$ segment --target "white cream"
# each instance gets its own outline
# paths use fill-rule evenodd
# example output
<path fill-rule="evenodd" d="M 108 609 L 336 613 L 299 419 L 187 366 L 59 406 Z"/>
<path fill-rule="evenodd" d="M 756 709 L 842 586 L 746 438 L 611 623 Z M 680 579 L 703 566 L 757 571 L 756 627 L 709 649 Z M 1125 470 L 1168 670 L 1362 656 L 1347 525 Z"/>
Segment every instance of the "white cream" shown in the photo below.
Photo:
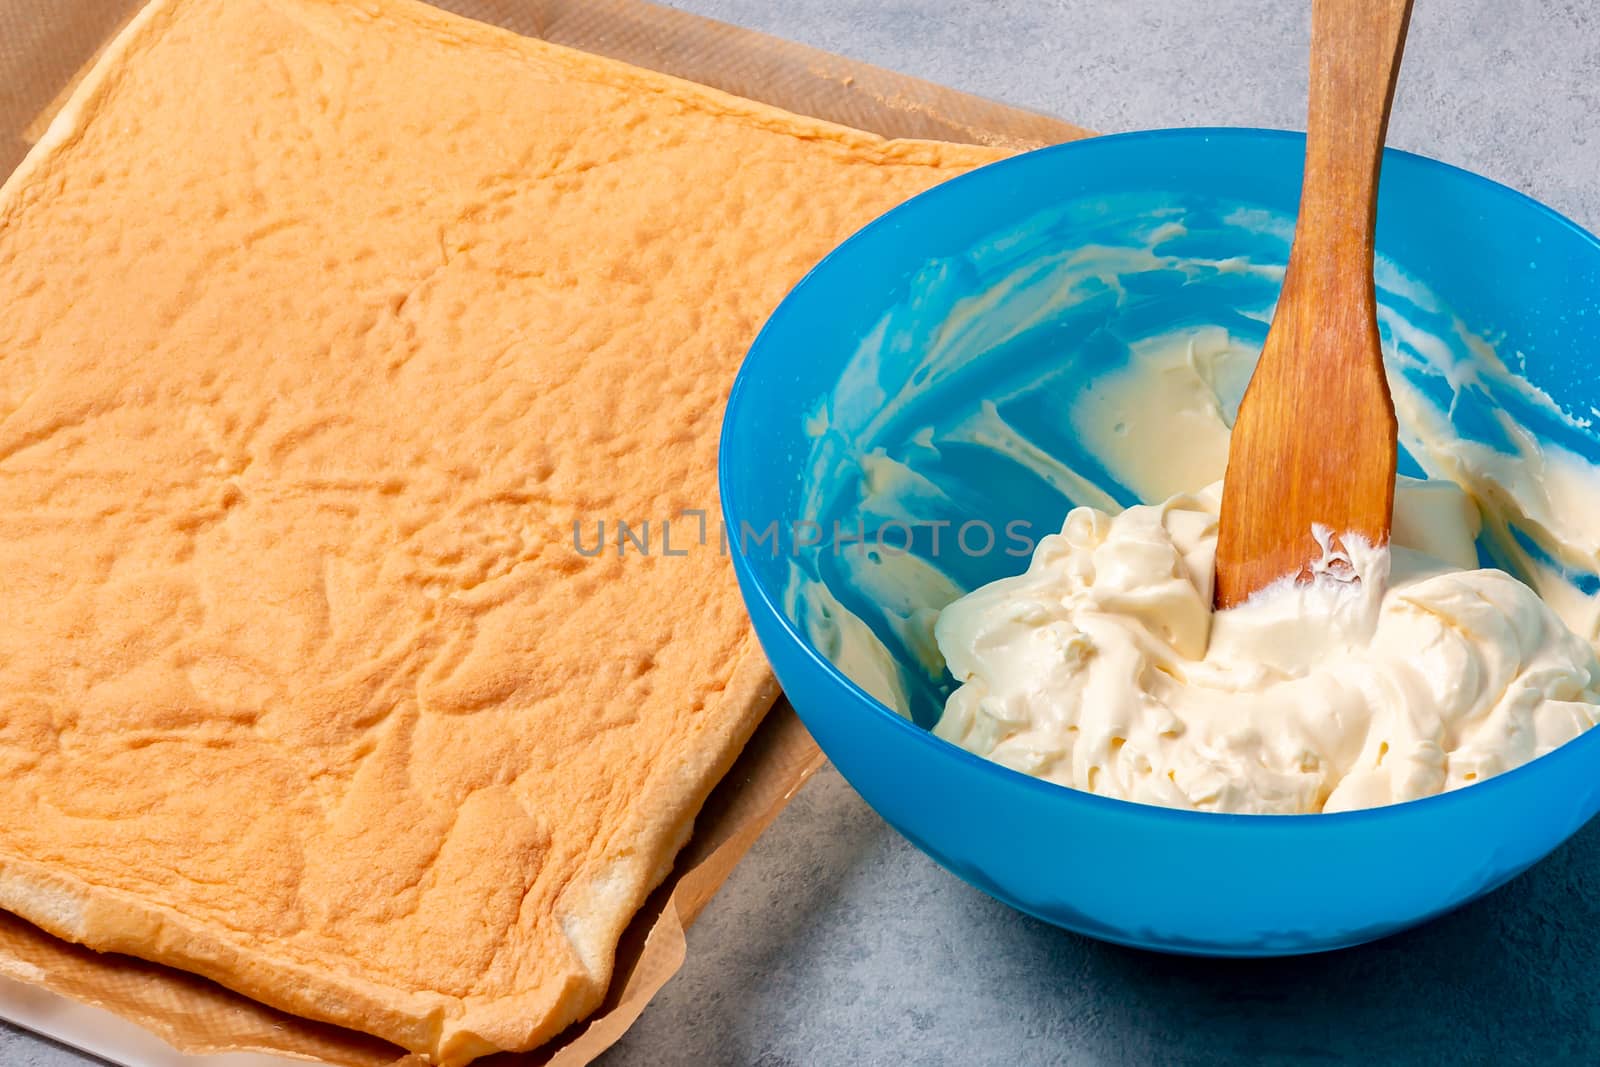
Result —
<path fill-rule="evenodd" d="M 948 607 L 936 623 L 939 644 L 960 686 L 950 698 L 935 733 L 990 759 L 1050 781 L 1107 796 L 1174 807 L 1226 812 L 1299 813 L 1364 808 L 1431 795 L 1500 773 L 1545 753 L 1593 725 L 1600 710 L 1600 664 L 1591 645 L 1572 634 L 1530 588 L 1498 570 L 1461 570 L 1399 544 L 1392 553 L 1352 545 L 1347 568 L 1325 568 L 1313 584 L 1285 583 L 1226 613 L 1210 612 L 1219 486 L 1112 516 L 1089 507 L 1072 510 L 1060 535 L 1042 540 L 1026 573 L 985 586 Z M 1455 521 L 1471 512 L 1444 499 L 1460 491 L 1411 483 L 1397 497 L 1397 531 Z M 1438 543 L 1458 543 L 1467 530 L 1439 531 Z"/>
<path fill-rule="evenodd" d="M 1461 485 L 1478 501 L 1487 520 L 1487 532 L 1498 556 L 1533 586 L 1572 629 L 1592 642 L 1600 642 L 1600 598 L 1573 585 L 1572 576 L 1600 574 L 1600 470 L 1579 456 L 1555 444 L 1541 441 L 1501 412 L 1495 413 L 1509 447 L 1504 451 L 1457 434 L 1447 416 L 1404 378 L 1397 380 L 1394 396 L 1406 447 L 1432 475 Z M 1525 543 L 1531 543 L 1539 552 L 1531 552 Z"/>
<path fill-rule="evenodd" d="M 1134 491 L 1142 500 L 1157 501 L 1219 481 L 1225 469 L 1230 436 L 1231 416 L 1254 368 L 1257 352 L 1219 327 L 1211 326 L 1160 336 L 1131 344 L 1128 364 L 1091 382 L 1074 400 L 1070 415 L 1073 428 L 1119 483 Z"/>

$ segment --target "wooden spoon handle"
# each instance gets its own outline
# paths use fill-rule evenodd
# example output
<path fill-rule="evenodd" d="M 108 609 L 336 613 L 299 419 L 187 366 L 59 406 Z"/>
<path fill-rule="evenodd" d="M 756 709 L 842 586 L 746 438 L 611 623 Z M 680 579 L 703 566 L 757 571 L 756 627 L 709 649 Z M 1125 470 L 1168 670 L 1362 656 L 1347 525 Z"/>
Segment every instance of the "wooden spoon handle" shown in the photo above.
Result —
<path fill-rule="evenodd" d="M 1372 284 L 1373 240 L 1380 161 L 1413 0 L 1312 0 L 1312 38 L 1306 158 L 1299 217 L 1291 261 L 1302 269 Z"/>

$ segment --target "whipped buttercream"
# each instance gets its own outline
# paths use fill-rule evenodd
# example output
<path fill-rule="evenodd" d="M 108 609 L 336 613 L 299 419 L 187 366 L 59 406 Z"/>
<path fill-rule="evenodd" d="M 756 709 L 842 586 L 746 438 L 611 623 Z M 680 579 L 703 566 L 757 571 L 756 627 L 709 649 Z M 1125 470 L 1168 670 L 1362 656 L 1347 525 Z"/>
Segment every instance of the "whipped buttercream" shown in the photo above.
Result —
<path fill-rule="evenodd" d="M 959 685 L 935 729 L 938 735 L 1022 772 L 1101 795 L 1180 808 L 1245 813 L 1308 813 L 1370 807 L 1436 794 L 1500 773 L 1545 753 L 1594 725 L 1600 710 L 1600 660 L 1527 586 L 1499 570 L 1464 570 L 1398 543 L 1392 552 L 1354 543 L 1341 553 L 1324 541 L 1324 559 L 1311 583 L 1280 582 L 1234 610 L 1213 614 L 1211 589 L 1220 489 L 1220 485 L 1113 515 L 1086 506 L 1072 510 L 1061 533 L 1042 539 L 1025 574 L 987 584 L 945 609 L 936 626 L 938 642 Z M 1470 519 L 1473 510 L 1453 485 L 1407 482 L 1397 493 L 1397 530 Z"/>

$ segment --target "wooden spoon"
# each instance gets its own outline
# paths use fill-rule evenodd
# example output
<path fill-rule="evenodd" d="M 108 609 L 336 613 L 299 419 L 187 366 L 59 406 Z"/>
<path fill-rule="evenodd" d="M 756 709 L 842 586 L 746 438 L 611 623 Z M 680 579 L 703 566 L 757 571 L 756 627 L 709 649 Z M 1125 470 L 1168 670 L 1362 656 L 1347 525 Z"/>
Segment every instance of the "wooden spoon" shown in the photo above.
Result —
<path fill-rule="evenodd" d="M 1310 564 L 1322 556 L 1312 528 L 1323 525 L 1337 537 L 1359 536 L 1374 546 L 1387 544 L 1391 524 L 1396 461 L 1396 419 L 1384 374 L 1377 324 L 1373 270 L 1377 186 L 1387 126 L 1412 0 L 1313 0 L 1308 128 L 1299 214 L 1284 284 L 1258 366 L 1245 393 L 1231 436 L 1216 559 L 1215 603 L 1219 610 L 1240 604 L 1253 593 L 1287 576 L 1308 579 Z"/>

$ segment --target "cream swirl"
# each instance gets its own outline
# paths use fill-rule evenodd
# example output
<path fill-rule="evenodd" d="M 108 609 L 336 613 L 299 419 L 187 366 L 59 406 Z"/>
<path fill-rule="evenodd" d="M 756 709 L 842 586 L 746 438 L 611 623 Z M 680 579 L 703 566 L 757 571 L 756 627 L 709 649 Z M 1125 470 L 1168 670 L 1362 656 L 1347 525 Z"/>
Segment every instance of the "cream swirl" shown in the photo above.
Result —
<path fill-rule="evenodd" d="M 960 687 L 952 694 L 935 732 L 967 749 L 1031 775 L 1102 795 L 1173 807 L 1247 813 L 1302 813 L 1370 807 L 1436 794 L 1503 772 L 1555 748 L 1593 725 L 1600 711 L 1600 660 L 1530 588 L 1500 570 L 1466 569 L 1399 545 L 1391 552 L 1356 544 L 1311 584 L 1282 583 L 1233 610 L 1213 615 L 1209 606 L 1220 486 L 1115 515 L 1082 506 L 1071 512 L 1061 533 L 1042 539 L 1025 574 L 988 584 L 947 607 L 936 624 L 937 641 Z M 1407 483 L 1397 497 L 1397 531 L 1435 529 L 1434 545 L 1451 542 L 1449 526 L 1476 522 L 1465 495 L 1443 483 Z"/>

